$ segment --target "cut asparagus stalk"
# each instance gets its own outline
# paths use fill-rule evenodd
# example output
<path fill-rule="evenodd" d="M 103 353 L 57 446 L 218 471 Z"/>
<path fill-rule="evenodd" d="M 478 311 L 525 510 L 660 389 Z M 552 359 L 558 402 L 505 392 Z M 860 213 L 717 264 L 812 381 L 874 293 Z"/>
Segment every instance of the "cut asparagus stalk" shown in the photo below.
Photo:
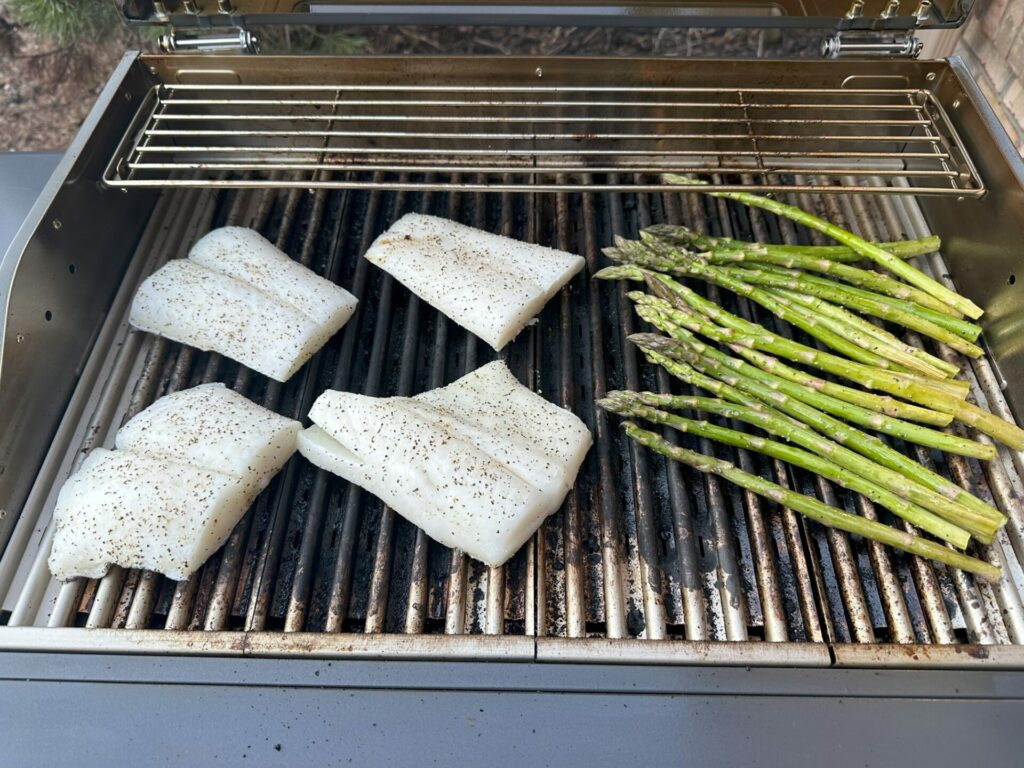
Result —
<path fill-rule="evenodd" d="M 669 458 L 692 467 L 701 472 L 715 474 L 743 488 L 800 513 L 827 526 L 877 541 L 883 544 L 969 572 L 991 581 L 999 580 L 1001 573 L 997 567 L 928 540 L 837 509 L 810 497 L 789 490 L 744 471 L 725 461 L 702 455 L 670 443 L 663 438 L 630 422 L 626 422 L 623 426 L 627 434 L 639 443 Z"/>
<path fill-rule="evenodd" d="M 698 397 L 680 397 L 650 393 L 611 392 L 596 403 L 604 409 L 626 417 L 638 418 L 739 448 L 743 448 L 776 458 L 820 475 L 879 504 L 913 525 L 961 549 L 966 547 L 970 538 L 968 531 L 904 499 L 885 488 L 821 456 L 790 445 L 701 421 L 692 420 L 661 410 L 665 408 L 701 411 L 740 421 L 750 421 L 739 415 L 746 409 L 717 399 Z"/>
<path fill-rule="evenodd" d="M 797 207 L 769 198 L 742 192 L 707 192 L 711 196 L 735 200 L 749 206 L 763 209 L 818 231 L 849 247 L 867 259 L 886 268 L 892 273 L 973 319 L 981 318 L 983 310 L 971 301 L 949 289 L 919 270 L 872 243 L 836 225 L 832 224 Z M 666 173 L 662 178 L 668 183 L 694 183 L 694 179 Z"/>

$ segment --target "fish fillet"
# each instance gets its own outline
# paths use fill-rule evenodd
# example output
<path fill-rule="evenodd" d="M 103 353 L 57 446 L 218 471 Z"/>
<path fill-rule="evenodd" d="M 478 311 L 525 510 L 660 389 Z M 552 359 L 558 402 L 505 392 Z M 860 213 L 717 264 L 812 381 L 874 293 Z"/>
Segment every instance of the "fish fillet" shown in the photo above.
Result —
<path fill-rule="evenodd" d="M 75 577 L 101 578 L 112 564 L 153 570 L 178 580 L 189 577 L 226 539 L 233 527 L 260 490 L 255 482 L 173 461 L 155 459 L 123 451 L 93 450 L 77 473 L 61 488 L 56 507 L 54 541 L 49 560 L 50 571 L 63 582 Z"/>
<path fill-rule="evenodd" d="M 288 305 L 315 322 L 334 328 L 342 327 L 355 310 L 356 300 L 351 294 L 290 258 L 258 233 L 245 227 L 228 226 L 211 231 L 194 244 L 188 256 L 192 262 L 242 281 L 282 303 Z"/>
<path fill-rule="evenodd" d="M 299 450 L 309 461 L 370 491 L 437 541 L 463 550 L 489 565 L 500 565 L 512 556 L 564 499 L 592 442 L 588 429 L 578 418 L 522 386 L 502 362 L 491 363 L 446 387 L 411 398 L 376 398 L 328 390 L 317 399 L 309 415 L 315 425 L 299 434 Z"/>
<path fill-rule="evenodd" d="M 215 351 L 284 383 L 344 325 L 355 310 L 356 300 L 351 294 L 288 258 L 255 232 L 233 227 L 211 232 L 195 245 L 189 259 L 172 260 L 144 281 L 135 296 L 130 313 L 130 323 L 136 327 L 203 350 Z"/>
<path fill-rule="evenodd" d="M 116 437 L 117 450 L 95 449 L 61 488 L 54 513 L 54 538 L 49 560 L 50 571 L 59 579 L 103 577 L 111 564 L 153 570 L 179 580 L 189 577 L 222 545 L 250 505 L 294 452 L 300 424 L 263 408 L 217 383 L 185 390 L 160 399 L 125 424 Z"/>
<path fill-rule="evenodd" d="M 413 213 L 404 216 L 375 240 L 365 255 L 368 260 L 390 274 L 423 300 L 498 350 L 512 340 L 544 306 L 585 264 L 582 258 L 565 252 L 496 235 L 441 218 Z"/>

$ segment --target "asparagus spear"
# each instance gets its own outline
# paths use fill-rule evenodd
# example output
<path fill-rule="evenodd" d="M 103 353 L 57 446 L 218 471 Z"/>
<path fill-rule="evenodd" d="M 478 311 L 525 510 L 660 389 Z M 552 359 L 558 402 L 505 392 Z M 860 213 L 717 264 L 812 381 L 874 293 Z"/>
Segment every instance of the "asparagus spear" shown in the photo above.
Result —
<path fill-rule="evenodd" d="M 824 256 L 805 255 L 798 252 L 778 253 L 775 248 L 815 248 L 811 246 L 763 246 L 759 244 L 752 248 L 745 248 L 743 243 L 736 242 L 734 247 L 698 248 L 701 257 L 713 264 L 759 264 L 826 274 L 850 284 L 860 286 L 891 297 L 917 303 L 951 317 L 961 314 L 921 290 L 880 273 L 835 262 Z M 661 228 L 649 228 L 640 234 L 649 234 L 673 245 L 682 244 L 679 239 L 660 234 Z"/>
<path fill-rule="evenodd" d="M 787 380 L 741 360 L 729 356 L 703 343 L 686 329 L 671 325 L 648 307 L 637 307 L 638 314 L 678 342 L 687 346 L 697 354 L 706 356 L 764 385 L 826 412 L 872 430 L 947 452 L 989 460 L 993 459 L 996 453 L 993 446 L 970 440 L 899 420 L 869 409 L 837 399 L 827 394 Z"/>
<path fill-rule="evenodd" d="M 914 314 L 954 333 L 967 341 L 976 341 L 982 330 L 980 326 L 969 321 L 952 317 L 935 311 L 919 304 L 890 298 L 887 302 L 892 306 L 909 313 Z M 842 290 L 846 294 L 857 296 L 870 300 L 877 301 L 877 295 L 870 291 L 852 286 L 843 286 Z"/>
<path fill-rule="evenodd" d="M 834 283 L 827 285 L 829 281 L 815 280 L 813 276 L 798 274 L 785 274 L 754 268 L 743 269 L 718 266 L 718 269 L 736 278 L 752 284 L 796 292 L 859 310 L 864 313 L 894 322 L 945 343 L 963 354 L 973 358 L 981 357 L 983 350 L 962 336 L 913 312 L 907 312 L 889 300 L 877 294 L 867 296 L 846 291 L 844 286 Z"/>
<path fill-rule="evenodd" d="M 796 303 L 828 320 L 853 326 L 868 334 L 872 335 L 889 344 L 905 350 L 909 354 L 943 372 L 946 377 L 955 376 L 960 370 L 958 366 L 928 353 L 924 349 L 910 345 L 881 327 L 874 325 L 855 313 L 818 297 L 781 288 L 765 288 L 769 293 Z"/>
<path fill-rule="evenodd" d="M 731 199 L 752 207 L 760 208 L 792 220 L 821 232 L 847 246 L 866 258 L 884 267 L 901 278 L 973 319 L 980 318 L 984 311 L 972 302 L 949 289 L 927 275 L 881 248 L 846 230 L 798 208 L 773 199 L 742 192 L 707 192 L 710 196 Z M 662 177 L 667 183 L 692 184 L 695 180 L 673 174 L 666 174 Z"/>
<path fill-rule="evenodd" d="M 763 306 L 777 316 L 820 340 L 824 345 L 856 361 L 879 368 L 904 372 L 913 370 L 932 378 L 940 379 L 949 375 L 945 368 L 920 358 L 920 354 L 899 342 L 892 344 L 848 323 L 835 318 L 819 317 L 785 299 L 781 299 L 756 286 L 741 280 L 724 268 L 715 268 L 696 259 L 667 261 L 658 254 L 649 252 L 642 244 L 616 238 L 618 249 L 614 255 L 633 259 L 647 267 L 661 271 L 674 271 L 697 277 L 742 295 Z"/>
<path fill-rule="evenodd" d="M 595 277 L 605 279 L 648 279 L 651 289 L 670 297 L 666 300 L 640 293 L 630 294 L 635 301 L 658 302 L 669 314 L 673 322 L 721 343 L 741 345 L 771 353 L 780 357 L 812 366 L 855 382 L 865 387 L 897 396 L 931 409 L 952 414 L 966 395 L 966 391 L 955 394 L 933 387 L 934 381 L 885 371 L 860 364 L 772 334 L 762 327 L 731 314 L 668 277 L 646 273 L 635 267 L 611 267 L 599 271 Z"/>
<path fill-rule="evenodd" d="M 844 425 L 840 431 L 824 433 L 820 426 L 822 421 L 815 417 L 807 421 L 798 419 L 793 402 L 785 402 L 784 396 L 775 396 L 769 404 L 737 376 L 724 375 L 725 380 L 704 370 L 706 366 L 682 361 L 674 354 L 670 356 L 651 348 L 650 343 L 637 339 L 631 339 L 640 346 L 649 361 L 659 365 L 675 377 L 744 406 L 754 413 L 766 413 L 773 418 L 756 425 L 818 454 L 822 454 L 838 464 L 877 483 L 965 529 L 985 543 L 990 543 L 996 531 L 1007 521 L 1000 513 L 941 477 L 900 454 L 911 471 L 885 465 L 886 451 L 893 451 L 876 439 L 863 435 L 878 444 L 865 446 L 865 442 L 856 439 L 857 429 Z M 951 486 L 974 503 L 952 498 L 946 486 Z M 782 416 L 784 421 L 774 421 Z"/>
<path fill-rule="evenodd" d="M 657 236 L 671 238 L 694 250 L 702 251 L 735 250 L 766 253 L 771 255 L 804 257 L 828 260 L 834 262 L 853 262 L 862 261 L 863 257 L 846 245 L 784 245 L 749 242 L 723 237 L 714 237 L 697 233 L 682 225 L 658 224 L 644 229 Z M 905 259 L 938 251 L 942 241 L 936 236 L 926 236 L 918 239 L 874 244 L 897 257 Z"/>
<path fill-rule="evenodd" d="M 997 567 L 925 539 L 837 509 L 810 497 L 789 490 L 744 471 L 727 462 L 673 445 L 663 438 L 630 422 L 626 422 L 623 426 L 627 434 L 639 443 L 669 458 L 685 464 L 705 473 L 717 474 L 743 488 L 796 511 L 827 526 L 865 537 L 910 553 L 935 560 L 993 581 L 999 579 L 1000 571 Z"/>
<path fill-rule="evenodd" d="M 632 418 L 641 418 L 656 424 L 669 426 L 677 430 L 767 455 L 814 472 L 877 503 L 919 528 L 962 549 L 967 546 L 970 536 L 966 530 L 900 497 L 883 487 L 827 459 L 799 448 L 735 430 L 717 426 L 704 421 L 691 420 L 660 409 L 664 408 L 698 410 L 742 421 L 749 421 L 739 415 L 745 409 L 716 399 L 697 397 L 679 397 L 649 393 L 611 392 L 596 403 L 606 410 Z"/>
<path fill-rule="evenodd" d="M 971 357 L 979 357 L 982 350 L 967 339 L 976 339 L 981 329 L 975 324 L 942 315 L 938 324 L 926 315 L 936 316 L 934 312 L 925 308 L 923 313 L 912 304 L 899 305 L 889 296 L 862 290 L 852 290 L 852 286 L 794 270 L 756 264 L 745 265 L 740 267 L 706 260 L 704 256 L 678 251 L 660 241 L 646 243 L 653 255 L 634 242 L 619 240 L 619 247 L 611 250 L 610 257 L 631 259 L 658 271 L 676 274 L 693 274 L 697 269 L 731 276 L 748 284 L 789 290 L 859 310 L 865 313 L 895 322 L 934 338 Z M 890 342 L 909 349 L 920 358 L 940 367 L 949 365 L 922 350 L 913 348 L 887 333 Z M 852 314 L 839 316 L 832 314 L 850 324 L 852 316 L 858 328 L 878 330 L 868 322 Z"/>
<path fill-rule="evenodd" d="M 884 395 L 879 395 L 850 387 L 817 377 L 786 365 L 777 358 L 747 347 L 735 345 L 730 347 L 731 351 L 765 371 L 847 402 L 893 417 L 941 427 L 950 424 L 953 420 L 950 414 L 924 408 Z"/>
<path fill-rule="evenodd" d="M 754 397 L 832 438 L 844 450 L 854 451 L 912 482 L 910 489 L 915 495 L 907 497 L 942 516 L 956 514 L 955 522 L 974 532 L 973 524 L 981 519 L 988 520 L 993 532 L 1006 523 L 1002 514 L 947 479 L 933 472 L 888 446 L 880 440 L 838 420 L 820 410 L 760 384 L 752 379 L 730 371 L 713 359 L 701 356 L 672 340 L 650 334 L 630 336 L 633 341 L 672 360 L 685 362 L 702 373 Z M 920 487 L 936 495 L 917 493 Z"/>

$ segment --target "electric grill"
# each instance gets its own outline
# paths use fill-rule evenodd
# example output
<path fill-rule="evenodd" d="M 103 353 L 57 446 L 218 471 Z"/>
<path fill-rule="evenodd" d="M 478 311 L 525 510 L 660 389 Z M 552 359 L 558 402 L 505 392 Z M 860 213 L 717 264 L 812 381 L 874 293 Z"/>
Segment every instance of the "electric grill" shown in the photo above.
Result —
<path fill-rule="evenodd" d="M 715 188 L 772 192 L 876 240 L 941 235 L 943 252 L 923 259 L 924 268 L 983 306 L 987 357 L 965 368 L 975 402 L 1009 419 L 1024 406 L 1018 245 L 1024 237 L 1024 166 L 960 60 L 917 61 L 915 30 L 962 25 L 971 2 L 908 2 L 545 4 L 305 3 L 124 1 L 125 16 L 139 23 L 170 21 L 165 54 L 126 54 L 0 267 L 5 305 L 0 374 L 0 649 L 7 652 L 456 660 L 779 667 L 1017 669 L 1024 666 L 1024 516 L 1021 512 L 1023 456 L 1004 449 L 988 464 L 907 447 L 912 456 L 996 504 L 1010 519 L 994 544 L 978 553 L 1004 570 L 997 585 L 825 528 L 718 481 L 636 449 L 593 401 L 608 389 L 675 387 L 624 340 L 640 327 L 621 285 L 590 281 L 612 236 L 668 220 L 718 235 L 777 242 L 818 243 L 820 236 L 775 217 L 661 182 L 662 171 L 692 172 Z M 424 212 L 581 254 L 588 266 L 501 355 L 520 379 L 585 419 L 596 441 L 565 504 L 505 567 L 489 568 L 435 543 L 367 494 L 295 457 L 254 504 L 221 551 L 186 583 L 115 567 L 104 579 L 59 585 L 48 573 L 49 521 L 60 485 L 91 448 L 110 444 L 119 425 L 161 395 L 206 381 L 222 381 L 267 407 L 299 419 L 328 386 L 373 395 L 411 394 L 447 383 L 494 357 L 494 352 L 359 257 L 375 237 L 408 210 Z M 212 227 L 248 225 L 361 299 L 354 320 L 284 386 L 218 356 L 130 330 L 126 312 L 139 282 Z M 258 24 L 383 22 L 410 22 L 801 26 L 832 30 L 826 61 L 472 57 L 269 57 L 256 54 Z M 864 499 L 764 457 L 714 448 L 740 466 L 865 516 L 888 518 Z M 776 321 L 742 299 L 712 294 L 731 309 L 770 325 Z"/>

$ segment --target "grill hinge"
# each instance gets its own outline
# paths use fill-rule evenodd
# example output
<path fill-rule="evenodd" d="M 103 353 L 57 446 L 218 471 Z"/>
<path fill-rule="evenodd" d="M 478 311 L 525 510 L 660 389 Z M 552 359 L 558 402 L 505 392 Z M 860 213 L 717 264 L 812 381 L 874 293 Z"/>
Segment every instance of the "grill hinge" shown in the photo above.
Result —
<path fill-rule="evenodd" d="M 822 48 L 822 55 L 827 58 L 853 57 L 916 58 L 920 55 L 923 44 L 914 34 L 894 35 L 876 35 L 838 32 L 825 39 Z"/>
<path fill-rule="evenodd" d="M 169 33 L 161 36 L 159 43 L 162 50 L 168 53 L 180 52 L 184 53 L 237 54 L 259 54 L 259 40 L 257 35 L 243 28 L 219 28 L 213 31 L 181 30 L 174 29 Z"/>
<path fill-rule="evenodd" d="M 195 25 L 178 28 L 173 27 L 169 33 L 161 36 L 159 43 L 162 50 L 168 52 L 226 54 L 230 53 L 259 54 L 259 37 L 247 30 L 237 15 L 231 0 L 217 0 L 217 15 L 228 18 L 230 25 L 211 27 L 209 17 L 201 14 L 198 5 L 192 0 L 182 0 L 181 9 Z M 156 19 L 165 23 L 171 22 L 172 17 L 166 2 L 155 0 L 153 4 L 153 12 Z"/>

